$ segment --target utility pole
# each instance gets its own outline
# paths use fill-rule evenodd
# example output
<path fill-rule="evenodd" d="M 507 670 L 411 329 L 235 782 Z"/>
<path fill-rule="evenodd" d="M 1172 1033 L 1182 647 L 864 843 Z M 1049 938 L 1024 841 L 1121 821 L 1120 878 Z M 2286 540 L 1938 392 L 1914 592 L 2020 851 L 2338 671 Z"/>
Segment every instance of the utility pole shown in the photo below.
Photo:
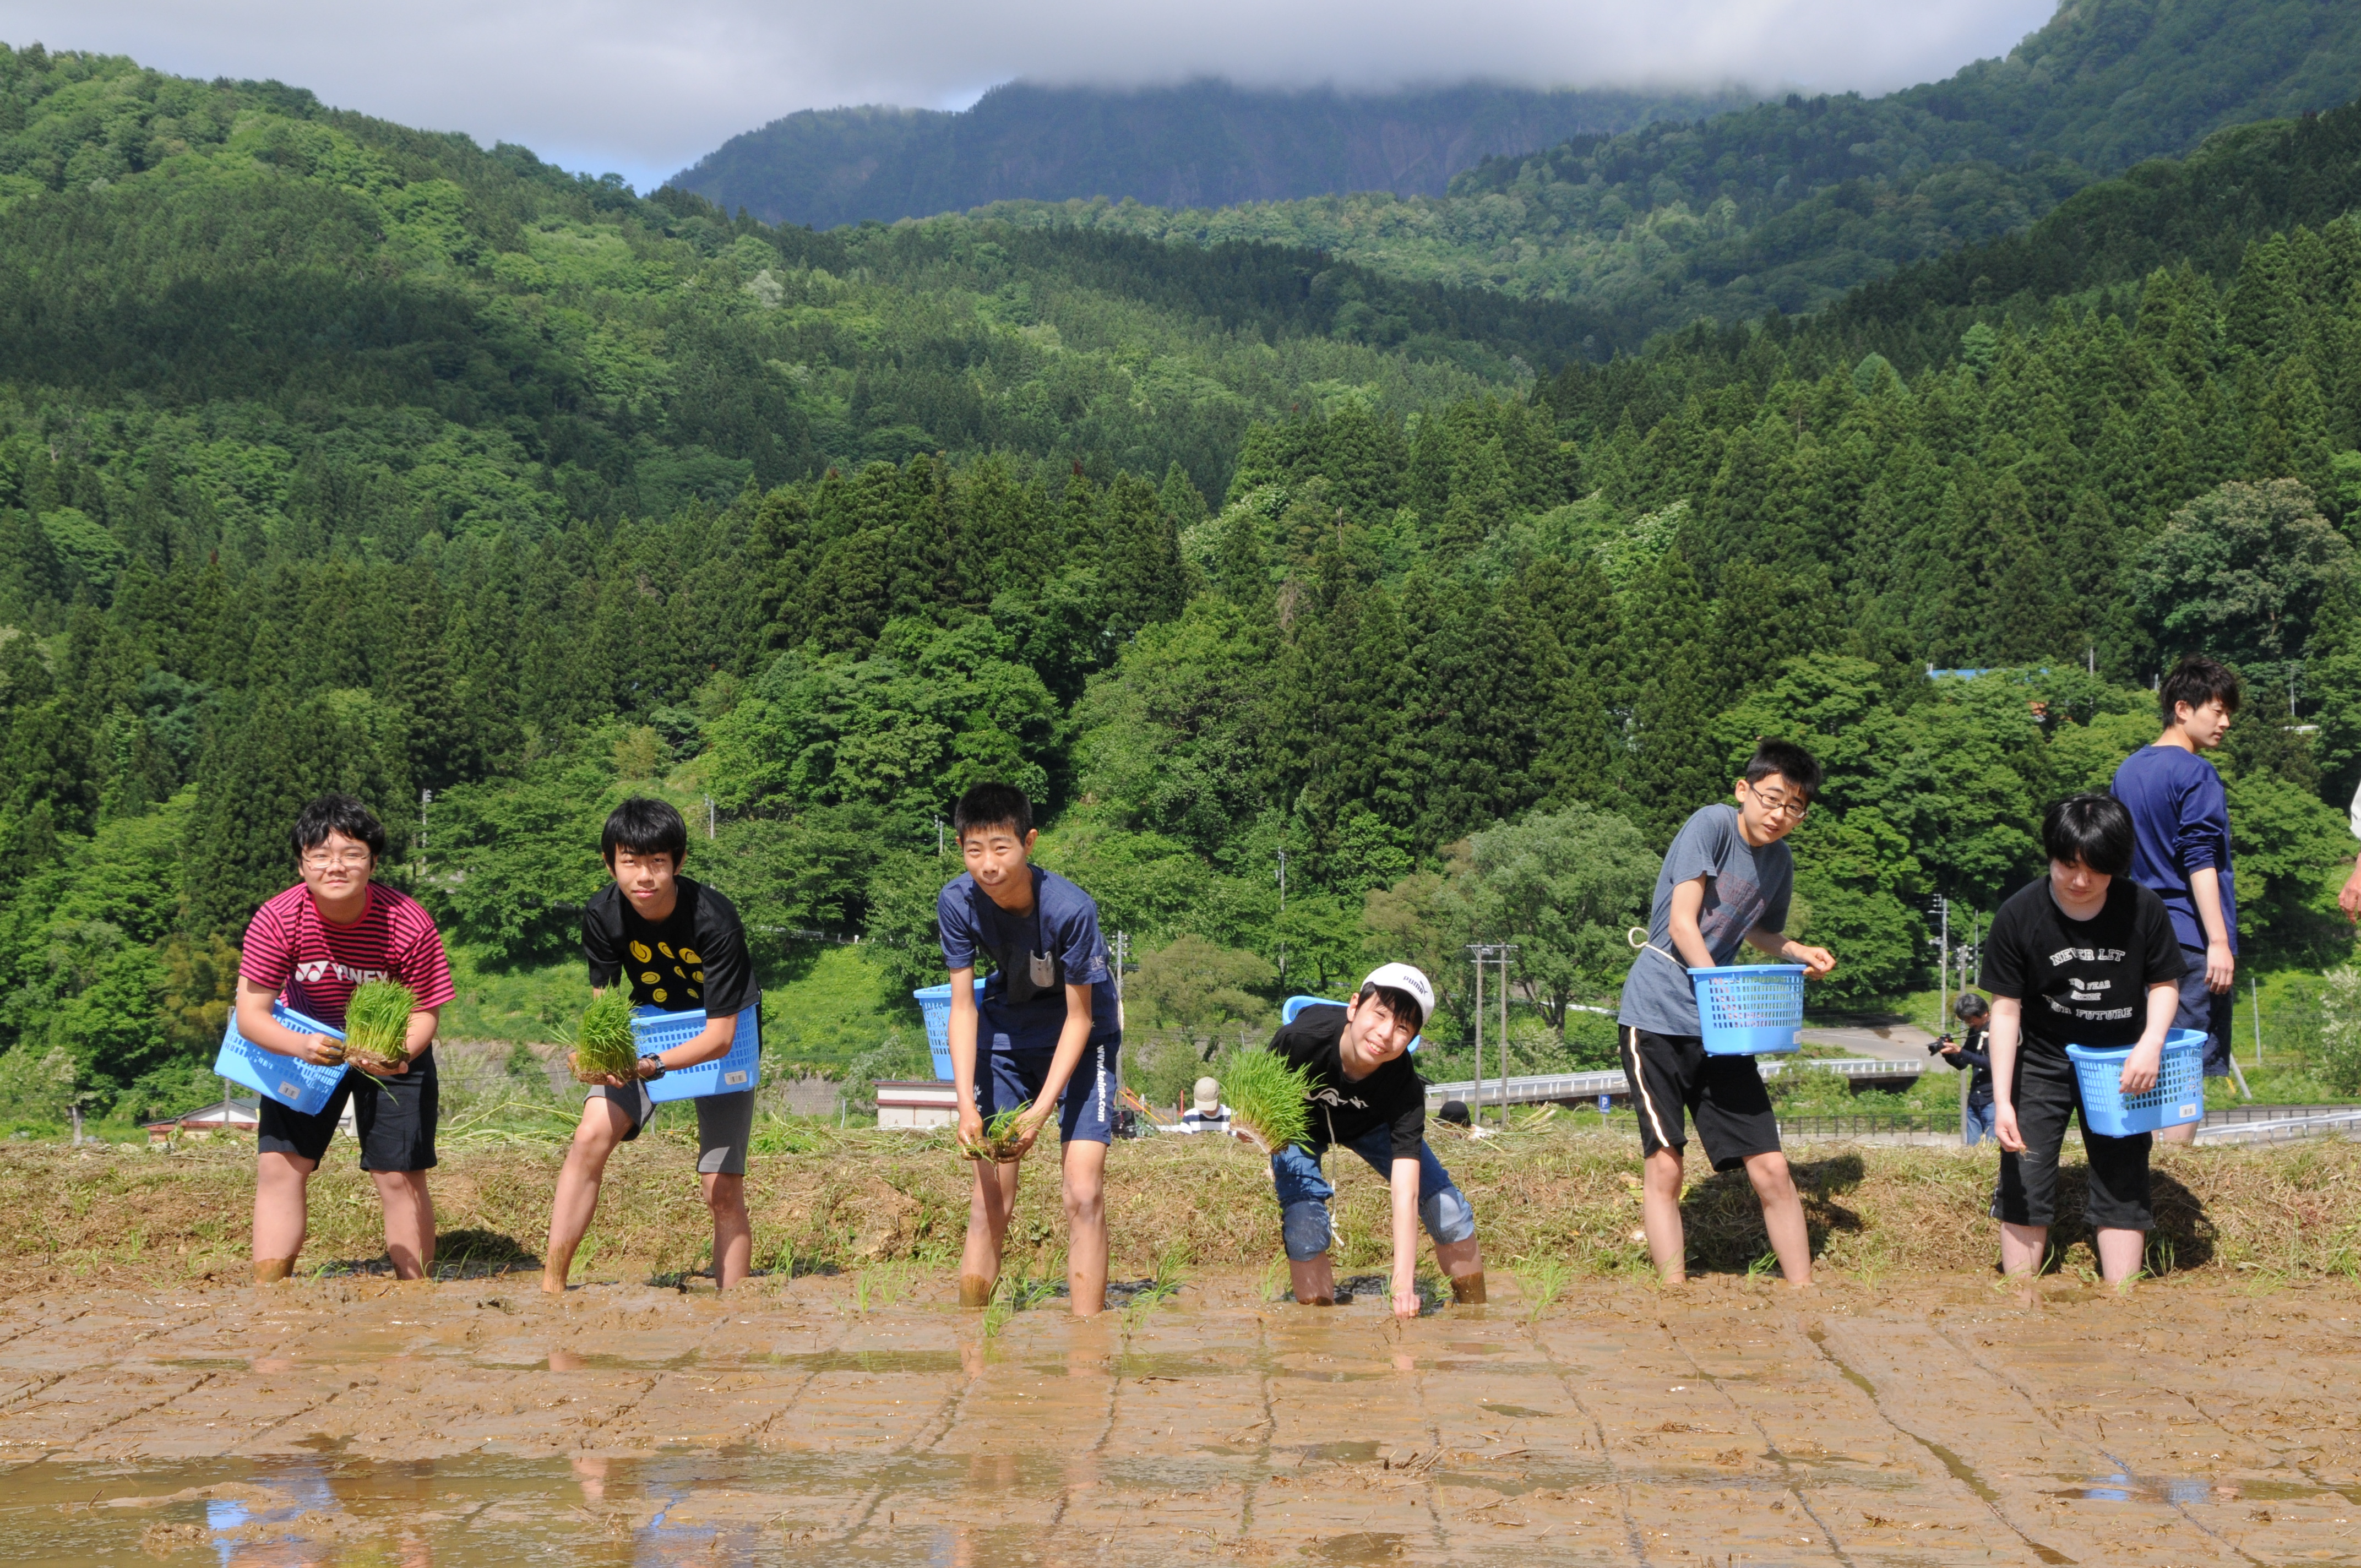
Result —
<path fill-rule="evenodd" d="M 1476 1020 L 1476 1082 L 1477 1102 L 1470 1124 L 1480 1126 L 1485 1078 L 1482 1064 L 1483 974 L 1487 963 L 1497 963 L 1499 969 L 1499 1039 L 1496 1048 L 1500 1078 L 1499 1125 L 1507 1127 L 1506 1079 L 1508 1075 L 1508 1036 L 1507 1020 L 1509 961 L 1517 948 L 1516 944 L 1476 943 L 1466 945 L 1477 971 L 1474 1012 Z"/>
<path fill-rule="evenodd" d="M 1507 1014 L 1509 985 L 1508 974 L 1510 959 L 1515 949 L 1514 945 L 1503 945 L 1499 948 L 1499 1053 L 1501 1069 L 1501 1091 L 1499 1110 L 1499 1124 L 1503 1131 L 1508 1128 L 1509 1113 L 1506 1094 L 1509 1041 Z"/>
<path fill-rule="evenodd" d="M 712 841 L 717 836 L 717 817 L 715 802 L 711 795 L 706 795 L 703 798 L 707 808 L 708 821 L 708 841 Z"/>
<path fill-rule="evenodd" d="M 1279 914 L 1283 917 L 1285 906 L 1286 884 L 1286 851 L 1283 843 L 1277 850 L 1278 868 Z M 1284 941 L 1282 937 L 1278 943 L 1278 967 L 1279 979 L 1284 982 L 1286 964 L 1286 952 Z"/>
<path fill-rule="evenodd" d="M 1939 920 L 1939 934 L 1934 940 L 1939 950 L 1938 973 L 1938 1014 L 1936 1026 L 1938 1036 L 1948 1031 L 1950 1023 L 1949 1000 L 1951 947 L 1949 940 L 1949 900 L 1938 894 L 1934 900 L 1934 910 Z M 1969 1132 L 1969 1087 L 1973 1072 L 1959 1072 L 1959 1124 L 1962 1147 L 1968 1146 Z"/>
<path fill-rule="evenodd" d="M 2258 977 L 2250 970 L 2250 1012 L 2252 1015 L 2255 1042 L 2255 1063 L 2259 1070 L 2263 1065 L 2264 1059 L 2263 1039 L 2260 1023 Z"/>
<path fill-rule="evenodd" d="M 1481 944 L 1469 944 L 1467 948 L 1475 969 L 1475 992 L 1472 1011 L 1475 1027 L 1474 1045 L 1475 1062 L 1474 1066 L 1476 1102 L 1470 1124 L 1480 1127 L 1484 1078 L 1482 1047 L 1484 949 Z"/>
<path fill-rule="evenodd" d="M 417 843 L 419 872 L 423 880 L 427 871 L 426 850 L 428 846 L 427 831 L 429 808 L 433 798 L 432 789 L 421 789 L 420 795 L 421 818 Z"/>
<path fill-rule="evenodd" d="M 944 825 L 942 819 L 938 813 L 932 819 L 937 837 L 937 854 L 939 859 L 942 857 L 945 850 Z"/>

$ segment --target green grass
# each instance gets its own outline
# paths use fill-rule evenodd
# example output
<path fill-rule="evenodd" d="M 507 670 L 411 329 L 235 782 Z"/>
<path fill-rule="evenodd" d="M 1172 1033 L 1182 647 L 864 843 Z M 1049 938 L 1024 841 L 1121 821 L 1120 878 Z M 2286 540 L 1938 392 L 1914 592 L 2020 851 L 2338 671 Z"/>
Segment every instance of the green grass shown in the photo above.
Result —
<path fill-rule="evenodd" d="M 348 1055 L 390 1068 L 407 1059 L 407 1033 L 417 998 L 406 986 L 389 981 L 372 981 L 356 988 L 346 1009 L 346 1047 Z"/>
<path fill-rule="evenodd" d="M 1309 1116 L 1305 1097 L 1310 1086 L 1309 1069 L 1290 1068 L 1282 1058 L 1268 1050 L 1254 1050 L 1232 1054 L 1221 1064 L 1219 1078 L 1223 1100 L 1232 1108 L 1234 1127 L 1251 1135 L 1268 1154 L 1301 1142 L 1309 1135 Z"/>
<path fill-rule="evenodd" d="M 604 1076 L 627 1077 L 636 1070 L 637 1047 L 631 1027 L 631 1004 L 628 996 L 618 989 L 591 1001 L 583 1012 L 577 1031 L 573 1057 L 577 1076 L 587 1079 Z"/>
<path fill-rule="evenodd" d="M 961 1153 L 970 1159 L 1005 1163 L 1016 1157 L 1016 1146 L 1018 1140 L 1018 1124 L 1030 1106 L 1029 1100 L 1016 1106 L 999 1111 L 984 1122 L 982 1137 L 976 1144 L 961 1146 Z"/>

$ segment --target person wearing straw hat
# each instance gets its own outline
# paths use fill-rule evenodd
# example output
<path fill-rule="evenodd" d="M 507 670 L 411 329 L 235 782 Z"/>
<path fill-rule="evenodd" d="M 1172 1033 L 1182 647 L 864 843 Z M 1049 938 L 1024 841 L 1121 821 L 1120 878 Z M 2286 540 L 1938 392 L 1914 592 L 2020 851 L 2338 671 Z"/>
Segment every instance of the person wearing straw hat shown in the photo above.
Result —
<path fill-rule="evenodd" d="M 1804 1213 L 1781 1144 L 1773 1105 L 1752 1056 L 1708 1055 L 1690 970 L 1728 966 L 1742 943 L 1821 978 L 1836 967 L 1833 954 L 1784 937 L 1793 883 L 1793 857 L 1784 840 L 1800 821 L 1822 780 L 1820 766 L 1800 745 L 1765 738 L 1733 786 L 1736 803 L 1707 805 L 1688 819 L 1666 852 L 1653 895 L 1648 938 L 1628 974 L 1619 1007 L 1620 1057 L 1639 1117 L 1643 1159 L 1643 1227 L 1653 1260 L 1668 1284 L 1686 1280 L 1685 1235 L 1679 1209 L 1687 1112 L 1716 1172 L 1744 1169 L 1759 1196 L 1770 1241 L 1787 1283 L 1800 1287 L 1810 1282 L 1810 1250 Z"/>
<path fill-rule="evenodd" d="M 1434 1010 L 1434 991 L 1422 970 L 1396 961 L 1371 971 L 1350 1003 L 1309 1006 L 1279 1030 L 1269 1047 L 1291 1068 L 1309 1069 L 1309 1140 L 1275 1151 L 1270 1164 L 1295 1301 L 1325 1307 L 1335 1303 L 1329 1202 L 1334 1191 L 1320 1161 L 1331 1146 L 1347 1149 L 1388 1179 L 1391 1199 L 1391 1302 L 1396 1316 L 1415 1317 L 1421 1310 L 1415 1279 L 1417 1228 L 1423 1223 L 1457 1304 L 1482 1304 L 1487 1293 L 1472 1207 L 1425 1141 L 1425 1086 L 1406 1053 Z"/>

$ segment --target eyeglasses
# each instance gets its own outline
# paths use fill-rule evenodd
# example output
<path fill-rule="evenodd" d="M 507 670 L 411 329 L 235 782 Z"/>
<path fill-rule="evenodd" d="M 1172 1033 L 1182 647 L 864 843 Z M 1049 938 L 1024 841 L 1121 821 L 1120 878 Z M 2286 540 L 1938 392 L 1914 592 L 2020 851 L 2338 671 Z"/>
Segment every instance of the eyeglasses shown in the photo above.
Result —
<path fill-rule="evenodd" d="M 1757 791 L 1751 791 L 1752 798 L 1767 816 L 1775 817 L 1783 816 L 1801 819 L 1808 809 L 1809 801 L 1803 797 L 1774 796 Z"/>
<path fill-rule="evenodd" d="M 304 869 L 312 871 L 325 871 L 339 867 L 351 870 L 366 870 L 372 859 L 367 850 L 351 850 L 336 853 L 317 850 L 305 852 L 300 859 Z"/>

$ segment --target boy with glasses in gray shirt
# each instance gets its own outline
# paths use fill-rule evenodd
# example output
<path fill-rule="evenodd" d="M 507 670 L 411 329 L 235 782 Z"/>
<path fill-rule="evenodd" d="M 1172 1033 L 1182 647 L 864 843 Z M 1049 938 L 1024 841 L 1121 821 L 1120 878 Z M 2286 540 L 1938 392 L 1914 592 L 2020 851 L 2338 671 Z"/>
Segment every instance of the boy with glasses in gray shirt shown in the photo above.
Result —
<path fill-rule="evenodd" d="M 1643 1157 L 1643 1225 L 1653 1258 L 1668 1284 L 1686 1279 L 1685 1241 L 1679 1206 L 1688 1113 L 1716 1171 L 1745 1169 L 1760 1198 L 1771 1245 L 1791 1286 L 1810 1283 L 1809 1245 L 1801 1206 L 1780 1142 L 1773 1109 L 1752 1057 L 1707 1055 L 1689 969 L 1728 966 L 1744 942 L 1782 961 L 1803 964 L 1813 980 L 1832 971 L 1836 959 L 1825 949 L 1791 941 L 1782 936 L 1793 888 L 1793 858 L 1784 839 L 1798 825 L 1823 777 L 1817 762 L 1798 745 L 1765 739 L 1733 787 L 1736 803 L 1707 806 L 1689 817 L 1667 851 L 1654 893 L 1648 941 L 1627 976 L 1619 1010 L 1621 1059 L 1640 1120 Z"/>

